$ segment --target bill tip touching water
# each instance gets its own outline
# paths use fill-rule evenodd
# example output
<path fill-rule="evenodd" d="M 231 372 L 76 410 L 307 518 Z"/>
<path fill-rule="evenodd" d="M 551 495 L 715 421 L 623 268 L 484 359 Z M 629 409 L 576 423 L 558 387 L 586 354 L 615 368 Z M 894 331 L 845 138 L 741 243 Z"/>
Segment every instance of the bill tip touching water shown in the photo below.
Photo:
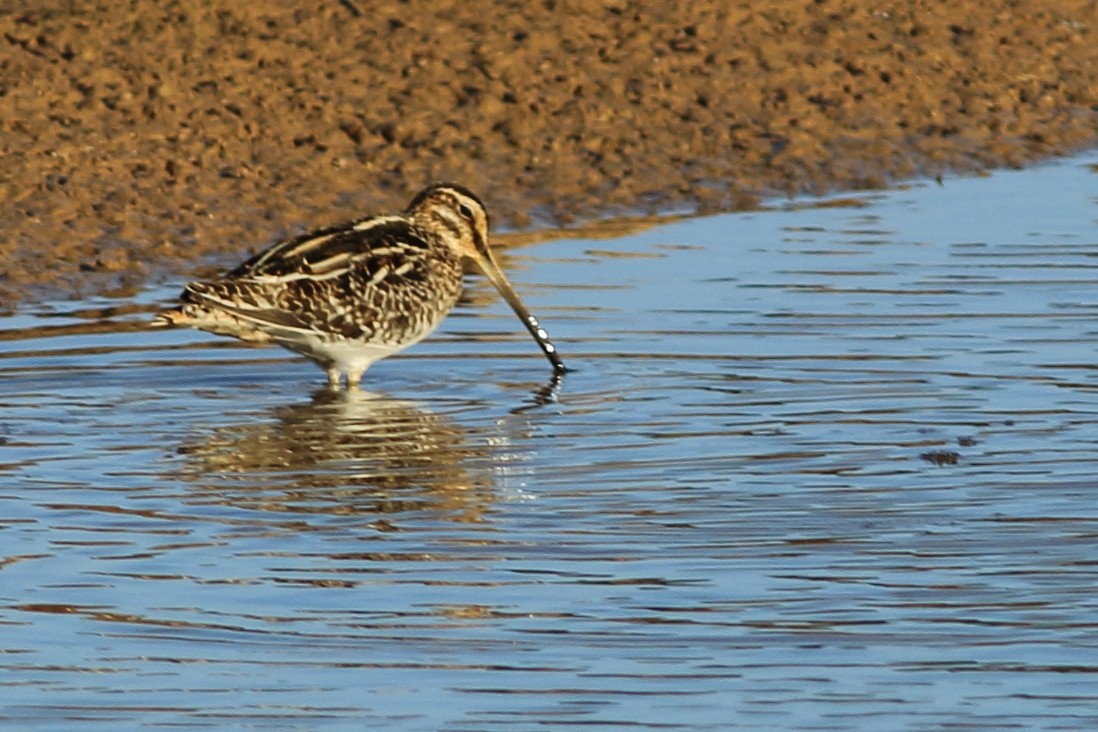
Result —
<path fill-rule="evenodd" d="M 279 345 L 311 359 L 326 370 L 330 384 L 338 385 L 345 374 L 348 386 L 356 386 L 372 363 L 412 346 L 434 331 L 455 305 L 462 291 L 462 263 L 471 260 L 488 278 L 527 328 L 558 375 L 568 371 L 544 328 L 528 310 L 496 262 L 488 243 L 488 215 L 482 200 L 462 185 L 437 182 L 420 191 L 402 213 L 373 215 L 296 236 L 271 246 L 216 280 L 191 282 L 185 286 L 179 306 L 157 315 L 155 326 L 186 326 L 251 342 Z"/>

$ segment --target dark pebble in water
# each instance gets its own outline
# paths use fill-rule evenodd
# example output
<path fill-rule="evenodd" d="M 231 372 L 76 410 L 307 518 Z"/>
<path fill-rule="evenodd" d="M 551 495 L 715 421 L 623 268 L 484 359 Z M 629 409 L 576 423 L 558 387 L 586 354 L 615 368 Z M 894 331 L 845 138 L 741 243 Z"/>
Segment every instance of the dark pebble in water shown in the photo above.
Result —
<path fill-rule="evenodd" d="M 956 465 L 960 457 L 959 453 L 949 450 L 934 450 L 920 454 L 921 458 L 939 466 L 948 465 Z"/>

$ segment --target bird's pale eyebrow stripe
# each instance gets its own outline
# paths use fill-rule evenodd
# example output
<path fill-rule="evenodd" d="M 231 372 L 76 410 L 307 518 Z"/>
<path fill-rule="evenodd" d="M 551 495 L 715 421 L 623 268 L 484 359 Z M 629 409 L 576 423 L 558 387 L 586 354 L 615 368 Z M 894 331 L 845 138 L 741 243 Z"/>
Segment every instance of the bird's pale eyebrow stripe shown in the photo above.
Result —
<path fill-rule="evenodd" d="M 441 222 L 455 238 L 460 238 L 465 228 L 465 221 L 456 212 L 453 208 L 438 208 L 437 214 Z"/>

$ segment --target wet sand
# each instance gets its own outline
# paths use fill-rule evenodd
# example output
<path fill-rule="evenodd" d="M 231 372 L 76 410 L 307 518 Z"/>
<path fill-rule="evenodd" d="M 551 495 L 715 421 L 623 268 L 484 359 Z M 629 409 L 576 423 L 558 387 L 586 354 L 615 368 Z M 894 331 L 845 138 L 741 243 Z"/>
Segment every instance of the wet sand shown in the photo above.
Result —
<path fill-rule="evenodd" d="M 1093 0 L 912 2 L 774 0 L 770 2 L 555 2 L 504 4 L 378 0 L 291 2 L 76 4 L 59 0 L 17 0 L 0 8 L 0 308 L 36 297 L 126 291 L 167 273 L 225 264 L 284 235 L 381 209 L 400 208 L 424 182 L 450 178 L 479 191 L 501 228 L 545 227 L 619 214 L 743 208 L 775 194 L 883 186 L 898 179 L 1014 165 L 1095 145 L 1098 135 L 1098 5 Z"/>

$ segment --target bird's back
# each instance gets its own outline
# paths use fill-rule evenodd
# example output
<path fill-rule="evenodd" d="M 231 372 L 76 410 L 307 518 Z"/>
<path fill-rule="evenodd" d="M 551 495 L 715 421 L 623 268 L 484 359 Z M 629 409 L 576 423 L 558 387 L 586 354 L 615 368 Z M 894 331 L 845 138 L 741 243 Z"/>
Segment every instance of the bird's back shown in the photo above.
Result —
<path fill-rule="evenodd" d="M 404 216 L 377 216 L 322 229 L 285 240 L 258 254 L 217 280 L 191 283 L 184 289 L 182 313 L 187 324 L 221 334 L 262 342 L 272 341 L 324 361 L 323 343 L 334 343 L 341 348 L 358 343 L 395 351 L 414 343 L 433 330 L 454 304 L 461 292 L 461 263 L 449 247 L 438 245 Z"/>

